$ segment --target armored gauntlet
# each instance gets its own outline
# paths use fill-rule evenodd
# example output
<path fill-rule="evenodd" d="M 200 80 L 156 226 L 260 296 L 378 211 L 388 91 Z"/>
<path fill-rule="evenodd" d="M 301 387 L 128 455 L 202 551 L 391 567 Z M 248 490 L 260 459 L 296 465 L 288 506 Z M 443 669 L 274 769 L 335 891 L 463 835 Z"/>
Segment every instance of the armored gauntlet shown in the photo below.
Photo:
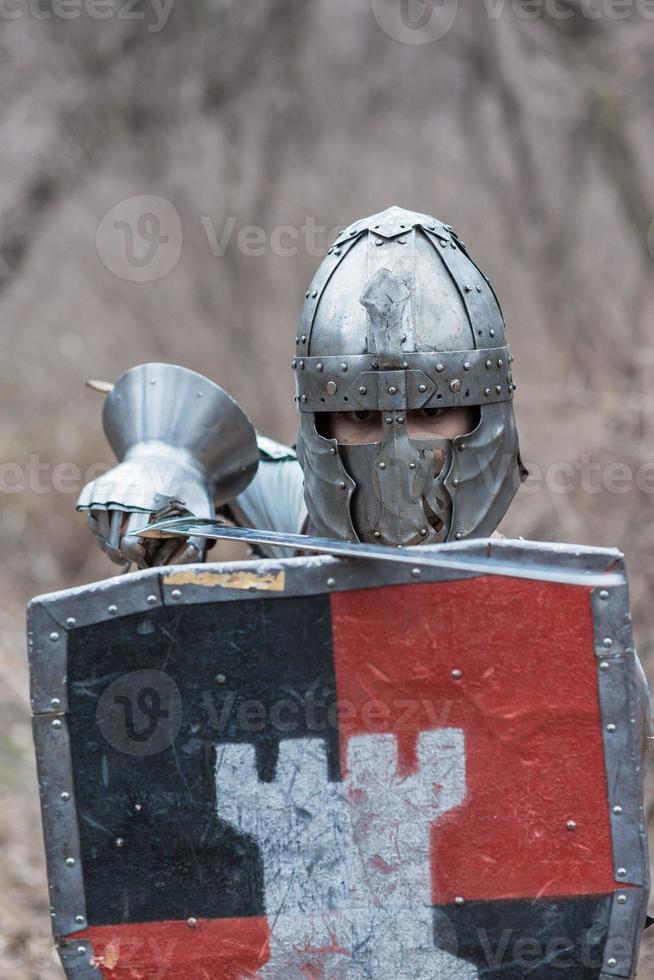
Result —
<path fill-rule="evenodd" d="M 180 553 L 180 540 L 143 542 L 131 532 L 152 519 L 169 515 L 213 516 L 215 507 L 227 502 L 246 488 L 257 470 L 258 456 L 255 430 L 242 409 L 222 388 L 195 372 L 179 366 L 155 363 L 137 366 L 124 373 L 104 402 L 103 429 L 119 463 L 83 489 L 76 507 L 89 513 L 89 524 L 109 558 L 119 563 L 134 561 L 140 567 L 177 561 L 202 560 L 204 544 L 189 539 Z"/>

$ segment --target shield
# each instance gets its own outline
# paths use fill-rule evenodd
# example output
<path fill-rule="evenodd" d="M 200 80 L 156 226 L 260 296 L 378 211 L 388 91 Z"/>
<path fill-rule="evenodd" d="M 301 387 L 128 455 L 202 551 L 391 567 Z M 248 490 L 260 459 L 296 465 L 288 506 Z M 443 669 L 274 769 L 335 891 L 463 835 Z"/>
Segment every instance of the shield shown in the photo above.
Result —
<path fill-rule="evenodd" d="M 618 551 L 517 542 L 473 541 L 444 546 L 460 567 L 416 567 L 392 562 L 311 557 L 151 569 L 34 600 L 28 612 L 33 712 L 53 924 L 66 975 L 77 980 L 239 980 L 246 977 L 484 980 L 633 977 L 649 887 L 641 768 L 648 731 L 646 686 L 633 648 L 624 564 Z"/>

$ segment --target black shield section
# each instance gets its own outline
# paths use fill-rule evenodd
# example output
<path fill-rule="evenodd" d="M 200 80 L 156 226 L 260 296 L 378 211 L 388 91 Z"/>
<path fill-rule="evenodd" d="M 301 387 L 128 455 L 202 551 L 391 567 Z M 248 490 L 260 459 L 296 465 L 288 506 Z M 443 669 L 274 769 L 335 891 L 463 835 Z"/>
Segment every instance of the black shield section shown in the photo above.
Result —
<path fill-rule="evenodd" d="M 600 976 L 607 937 L 613 895 L 599 895 L 583 897 L 526 900 L 482 901 L 439 907 L 434 910 L 434 933 L 437 946 L 477 966 L 480 980 L 552 980 L 558 976 L 572 980 L 596 980 Z"/>
<path fill-rule="evenodd" d="M 260 779 L 273 779 L 280 738 L 325 737 L 332 779 L 338 778 L 338 729 L 329 709 L 336 701 L 329 598 L 311 597 L 164 607 L 69 632 L 69 726 L 89 925 L 96 925 L 203 917 L 235 917 L 264 915 L 263 873 L 255 842 L 238 834 L 216 816 L 215 781 L 216 746 L 223 742 L 251 742 L 256 748 Z"/>

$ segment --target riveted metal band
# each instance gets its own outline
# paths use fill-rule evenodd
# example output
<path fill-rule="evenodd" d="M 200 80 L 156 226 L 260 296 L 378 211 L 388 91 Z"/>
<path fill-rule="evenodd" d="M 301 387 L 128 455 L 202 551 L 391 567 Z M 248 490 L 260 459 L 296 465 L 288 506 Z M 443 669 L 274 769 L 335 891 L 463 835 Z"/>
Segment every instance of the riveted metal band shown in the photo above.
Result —
<path fill-rule="evenodd" d="M 63 941 L 58 944 L 58 951 L 67 977 L 71 980 L 101 980 L 102 973 L 99 967 L 93 963 L 93 947 L 87 940 L 73 941 Z"/>
<path fill-rule="evenodd" d="M 457 236 L 452 227 L 431 216 L 413 212 L 409 212 L 401 208 L 393 207 L 381 213 L 355 222 L 349 227 L 341 232 L 335 242 L 333 247 L 339 247 L 366 231 L 370 231 L 376 236 L 388 239 L 406 234 L 414 228 L 420 228 L 431 231 L 444 240 L 449 243 Z"/>
<path fill-rule="evenodd" d="M 497 299 L 487 280 L 456 239 L 447 242 L 427 229 L 426 234 L 448 270 L 465 308 L 472 328 L 477 346 L 482 347 L 490 346 L 495 342 L 502 345 L 505 341 L 505 327 Z"/>
<path fill-rule="evenodd" d="M 614 657 L 600 662 L 599 685 L 613 850 L 616 881 L 632 884 L 644 884 L 646 880 L 645 865 L 645 848 L 646 844 L 642 795 L 641 745 L 636 746 L 637 716 L 638 711 L 635 666 L 627 657 Z"/>
<path fill-rule="evenodd" d="M 647 902 L 647 892 L 645 888 L 626 888 L 615 892 L 611 909 L 608 933 L 604 949 L 604 955 L 600 980 L 615 980 L 619 978 L 631 980 L 635 975 L 641 933 L 645 922 Z"/>
<path fill-rule="evenodd" d="M 385 372 L 376 358 L 370 355 L 338 356 L 296 358 L 293 362 L 296 379 L 296 398 L 300 410 L 312 412 L 420 408 L 445 408 L 510 401 L 513 395 L 512 358 L 509 345 L 481 350 L 419 353 L 407 352 L 404 356 L 404 369 L 400 372 Z M 403 387 L 392 374 L 405 374 L 406 399 L 403 394 Z"/>
<path fill-rule="evenodd" d="M 32 713 L 60 714 L 67 710 L 66 668 L 67 662 L 66 627 L 50 614 L 46 606 L 39 604 L 32 604 L 29 610 L 27 637 L 30 669 L 31 701 Z"/>
<path fill-rule="evenodd" d="M 629 609 L 628 586 L 625 584 L 604 589 L 594 589 L 592 595 L 592 607 L 596 656 L 602 659 L 633 653 L 633 636 Z"/>
<path fill-rule="evenodd" d="M 56 939 L 82 931 L 87 925 L 80 842 L 76 813 L 71 754 L 67 718 L 68 633 L 73 629 L 162 605 L 159 575 L 148 570 L 129 575 L 130 585 L 126 589 L 121 576 L 80 589 L 73 589 L 33 600 L 28 611 L 28 646 L 31 681 L 32 720 L 47 863 L 53 931 Z M 80 977 L 98 976 L 82 957 L 74 960 Z"/>
<path fill-rule="evenodd" d="M 70 935 L 85 928 L 87 924 L 80 841 L 75 806 L 69 733 L 65 715 L 35 715 L 32 721 L 43 822 L 53 931 L 55 938 Z"/>
<path fill-rule="evenodd" d="M 645 737 L 643 715 L 646 708 L 643 704 L 632 634 L 626 581 L 620 584 L 594 588 L 592 596 L 595 653 L 598 659 L 599 690 L 605 754 L 615 874 L 618 882 L 635 885 L 647 885 L 647 834 L 642 797 L 643 774 L 642 767 L 643 744 Z"/>
<path fill-rule="evenodd" d="M 361 229 L 358 233 L 353 233 L 339 245 L 334 246 L 328 250 L 328 255 L 318 268 L 315 274 L 310 287 L 305 296 L 305 301 L 302 311 L 299 330 L 296 340 L 296 352 L 299 357 L 308 352 L 313 324 L 318 305 L 323 292 L 327 284 L 338 267 L 365 229 Z"/>

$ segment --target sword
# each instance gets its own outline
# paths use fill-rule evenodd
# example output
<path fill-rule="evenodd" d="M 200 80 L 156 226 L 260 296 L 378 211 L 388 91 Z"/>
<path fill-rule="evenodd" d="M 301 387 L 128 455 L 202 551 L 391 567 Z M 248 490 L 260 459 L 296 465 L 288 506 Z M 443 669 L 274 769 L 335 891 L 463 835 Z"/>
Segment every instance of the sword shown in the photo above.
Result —
<path fill-rule="evenodd" d="M 317 536 L 226 526 L 210 518 L 173 517 L 162 519 L 129 532 L 140 537 L 192 536 L 214 540 L 235 540 L 251 544 L 270 545 L 296 551 L 320 553 L 343 557 L 407 564 L 417 567 L 429 567 L 473 574 L 488 574 L 584 586 L 618 584 L 623 581 L 623 576 L 614 572 L 580 571 L 563 568 L 556 570 L 542 564 L 525 564 L 489 555 L 485 558 L 478 556 L 461 556 L 461 544 L 454 542 L 426 547 L 413 546 L 409 549 L 357 542 L 341 541 Z M 486 542 L 486 546 L 500 551 L 509 542 Z"/>

